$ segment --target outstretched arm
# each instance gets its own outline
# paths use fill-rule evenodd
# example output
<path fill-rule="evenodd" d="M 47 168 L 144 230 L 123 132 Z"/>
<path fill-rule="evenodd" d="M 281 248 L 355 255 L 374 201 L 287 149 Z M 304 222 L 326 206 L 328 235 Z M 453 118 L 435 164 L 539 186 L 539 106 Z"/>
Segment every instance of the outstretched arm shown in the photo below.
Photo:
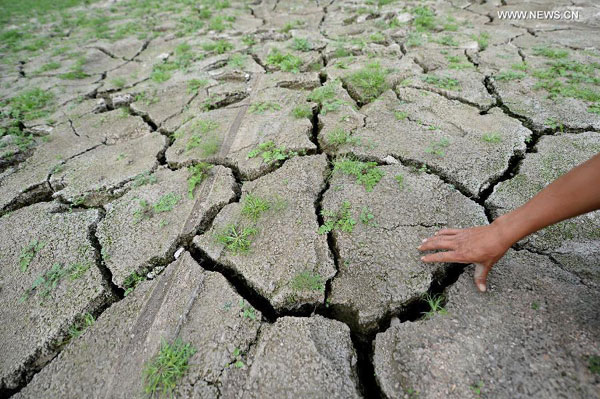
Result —
<path fill-rule="evenodd" d="M 486 291 L 486 278 L 491 268 L 506 252 L 514 244 L 523 238 L 543 228 L 556 223 L 600 208 L 600 153 L 568 172 L 543 189 L 529 201 L 520 207 L 499 217 L 489 225 L 463 229 L 445 229 L 426 239 L 418 249 L 422 251 L 435 250 L 447 250 L 426 255 L 421 258 L 424 262 L 441 262 L 474 263 L 476 267 L 474 280 L 477 287 L 482 292 Z"/>

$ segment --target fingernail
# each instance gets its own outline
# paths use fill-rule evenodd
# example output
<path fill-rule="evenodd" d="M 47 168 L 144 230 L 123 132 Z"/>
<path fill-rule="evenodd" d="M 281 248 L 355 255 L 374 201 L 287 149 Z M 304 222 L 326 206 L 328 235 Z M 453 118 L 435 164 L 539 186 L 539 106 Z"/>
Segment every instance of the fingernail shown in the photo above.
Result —
<path fill-rule="evenodd" d="M 433 234 L 437 236 L 438 234 L 438 232 L 436 232 Z"/>
<path fill-rule="evenodd" d="M 427 238 L 425 238 L 423 239 L 422 240 L 423 243 L 427 241 Z"/>
<path fill-rule="evenodd" d="M 423 257 L 420 258 L 423 262 L 425 259 L 424 255 Z"/>
<path fill-rule="evenodd" d="M 478 283 L 478 287 L 481 292 L 486 292 L 486 285 L 481 283 L 479 285 Z"/>

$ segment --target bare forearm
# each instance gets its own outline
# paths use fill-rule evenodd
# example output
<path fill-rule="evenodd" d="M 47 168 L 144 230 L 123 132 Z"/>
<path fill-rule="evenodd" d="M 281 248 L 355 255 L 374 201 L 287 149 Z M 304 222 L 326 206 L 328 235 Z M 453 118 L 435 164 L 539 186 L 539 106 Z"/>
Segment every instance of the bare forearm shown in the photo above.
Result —
<path fill-rule="evenodd" d="M 503 238 L 511 245 L 528 235 L 543 228 L 566 219 L 580 215 L 600 208 L 600 153 L 593 158 L 573 169 L 546 187 L 524 205 L 513 211 L 498 218 L 494 222 L 502 232 Z"/>

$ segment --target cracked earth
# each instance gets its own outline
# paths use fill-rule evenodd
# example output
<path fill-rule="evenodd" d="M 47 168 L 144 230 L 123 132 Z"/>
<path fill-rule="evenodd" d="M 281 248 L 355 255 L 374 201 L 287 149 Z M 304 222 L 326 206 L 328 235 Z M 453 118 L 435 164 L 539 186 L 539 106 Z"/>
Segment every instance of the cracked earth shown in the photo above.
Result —
<path fill-rule="evenodd" d="M 516 244 L 491 272 L 487 294 L 474 290 L 471 265 L 423 264 L 416 246 L 440 228 L 482 225 L 519 206 L 554 179 L 600 151 L 600 7 L 595 0 L 309 1 L 123 1 L 104 1 L 4 27 L 0 49 L 0 260 L 0 396 L 19 398 L 145 397 L 143 371 L 165 342 L 185 341 L 196 349 L 172 395 L 197 398 L 600 398 L 600 212 L 593 212 L 544 229 Z M 500 20 L 497 12 L 513 10 L 578 10 L 578 20 Z M 440 298 L 443 309 L 432 310 L 426 299 Z"/>

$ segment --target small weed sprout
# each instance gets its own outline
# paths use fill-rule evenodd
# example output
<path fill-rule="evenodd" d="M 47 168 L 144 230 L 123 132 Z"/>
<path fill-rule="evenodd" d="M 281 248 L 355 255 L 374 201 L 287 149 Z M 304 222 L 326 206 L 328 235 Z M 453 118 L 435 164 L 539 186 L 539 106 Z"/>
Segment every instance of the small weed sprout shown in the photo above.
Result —
<path fill-rule="evenodd" d="M 326 234 L 334 230 L 339 230 L 350 233 L 352 232 L 356 223 L 356 219 L 352 218 L 350 213 L 351 205 L 349 201 L 344 201 L 338 211 L 321 210 L 321 214 L 325 220 L 324 224 L 318 228 L 318 234 L 322 235 Z"/>
<path fill-rule="evenodd" d="M 133 212 L 133 223 L 136 224 L 140 222 L 142 220 L 151 218 L 153 215 L 152 211 L 152 207 L 150 205 L 146 200 L 141 199 L 139 200 L 138 201 L 139 207 L 140 208 Z"/>
<path fill-rule="evenodd" d="M 432 296 L 428 294 L 424 298 L 427 303 L 429 307 L 429 311 L 423 313 L 425 318 L 432 318 L 435 314 L 446 315 L 448 311 L 443 307 L 444 295 L 438 295 Z"/>
<path fill-rule="evenodd" d="M 502 137 L 499 133 L 495 132 L 490 132 L 492 133 L 484 133 L 481 138 L 481 140 L 487 143 L 493 144 L 497 144 L 501 142 L 502 141 Z"/>
<path fill-rule="evenodd" d="M 228 66 L 235 69 L 242 69 L 244 66 L 246 62 L 246 57 L 241 54 L 233 54 L 229 59 L 227 63 Z"/>
<path fill-rule="evenodd" d="M 263 101 L 265 102 L 258 102 L 252 103 L 249 107 L 249 112 L 255 114 L 263 114 L 268 111 L 276 111 L 281 109 L 280 105 L 276 103 L 268 101 Z"/>
<path fill-rule="evenodd" d="M 395 176 L 395 179 L 398 184 L 398 186 L 399 190 L 400 190 L 404 189 L 405 185 L 404 180 L 404 176 L 401 174 L 399 174 Z"/>
<path fill-rule="evenodd" d="M 82 335 L 86 330 L 94 324 L 95 320 L 93 316 L 87 311 L 76 323 L 69 328 L 68 332 L 69 336 L 69 340 L 75 339 Z"/>
<path fill-rule="evenodd" d="M 188 167 L 189 174 L 187 179 L 188 187 L 188 197 L 193 200 L 194 197 L 194 192 L 195 188 L 203 182 L 206 178 L 212 166 L 207 163 L 201 162 L 197 164 Z"/>
<path fill-rule="evenodd" d="M 408 118 L 408 113 L 403 111 L 396 111 L 395 110 L 394 115 L 397 121 L 398 120 L 404 120 Z"/>
<path fill-rule="evenodd" d="M 189 368 L 189 359 L 196 353 L 196 349 L 189 343 L 183 343 L 179 338 L 172 344 L 167 343 L 163 338 L 158 354 L 148 363 L 144 366 L 143 375 L 144 389 L 145 393 L 151 396 L 167 397 L 172 396 L 178 382 L 185 374 Z"/>
<path fill-rule="evenodd" d="M 21 251 L 19 258 L 19 264 L 21 272 L 26 272 L 31 262 L 37 253 L 45 247 L 45 243 L 34 239 L 29 242 Z"/>
<path fill-rule="evenodd" d="M 248 159 L 254 158 L 260 155 L 262 158 L 264 163 L 269 165 L 274 164 L 292 157 L 298 154 L 292 151 L 288 151 L 284 146 L 280 147 L 276 147 L 273 141 L 269 140 L 258 145 L 258 147 L 250 151 L 247 156 Z"/>
<path fill-rule="evenodd" d="M 249 194 L 245 197 L 243 207 L 241 213 L 248 218 L 253 221 L 257 221 L 263 213 L 269 210 L 271 206 L 270 202 L 259 197 Z"/>
<path fill-rule="evenodd" d="M 547 58 L 556 59 L 560 59 L 569 57 L 569 52 L 565 50 L 561 49 L 557 49 L 548 47 L 533 47 L 533 54 L 536 56 L 542 56 Z"/>
<path fill-rule="evenodd" d="M 486 32 L 482 32 L 478 35 L 473 34 L 472 37 L 478 44 L 480 51 L 486 50 L 489 44 L 490 34 Z"/>
<path fill-rule="evenodd" d="M 226 249 L 234 254 L 246 253 L 250 248 L 251 243 L 251 239 L 258 231 L 258 229 L 254 227 L 244 227 L 234 224 L 230 224 L 220 233 L 216 237 L 217 242 L 224 244 Z"/>
<path fill-rule="evenodd" d="M 125 288 L 124 296 L 126 296 L 132 292 L 141 282 L 145 280 L 144 276 L 139 274 L 136 272 L 132 272 L 131 274 L 126 277 L 123 283 L 124 288 Z"/>
<path fill-rule="evenodd" d="M 476 384 L 474 384 L 470 386 L 471 391 L 476 395 L 479 396 L 481 395 L 484 385 L 483 381 L 480 381 Z"/>
<path fill-rule="evenodd" d="M 374 216 L 371 211 L 368 207 L 363 207 L 360 214 L 359 218 L 362 223 L 366 225 L 376 225 L 376 224 L 373 219 L 374 219 Z"/>
<path fill-rule="evenodd" d="M 246 303 L 246 301 L 242 299 L 240 299 L 239 303 L 240 309 L 241 307 L 243 317 L 252 320 L 256 320 L 256 313 L 254 308 L 248 303 Z"/>
<path fill-rule="evenodd" d="M 445 153 L 444 149 L 448 147 L 450 144 L 449 140 L 446 138 L 441 138 L 439 141 L 431 143 L 430 144 L 424 151 L 427 153 L 439 156 L 440 157 L 444 157 Z"/>
<path fill-rule="evenodd" d="M 338 172 L 356 177 L 357 183 L 362 184 L 368 192 L 372 192 L 376 184 L 380 181 L 384 174 L 382 170 L 378 168 L 376 162 L 361 162 L 345 158 L 334 161 L 334 166 L 333 173 Z"/>
<path fill-rule="evenodd" d="M 291 286 L 294 291 L 315 291 L 324 292 L 325 288 L 325 282 L 322 276 L 319 274 L 309 270 L 307 270 L 298 274 L 293 278 L 291 282 Z"/>
<path fill-rule="evenodd" d="M 308 105 L 301 105 L 292 109 L 292 115 L 297 119 L 311 118 L 313 114 L 312 111 L 311 107 Z"/>

